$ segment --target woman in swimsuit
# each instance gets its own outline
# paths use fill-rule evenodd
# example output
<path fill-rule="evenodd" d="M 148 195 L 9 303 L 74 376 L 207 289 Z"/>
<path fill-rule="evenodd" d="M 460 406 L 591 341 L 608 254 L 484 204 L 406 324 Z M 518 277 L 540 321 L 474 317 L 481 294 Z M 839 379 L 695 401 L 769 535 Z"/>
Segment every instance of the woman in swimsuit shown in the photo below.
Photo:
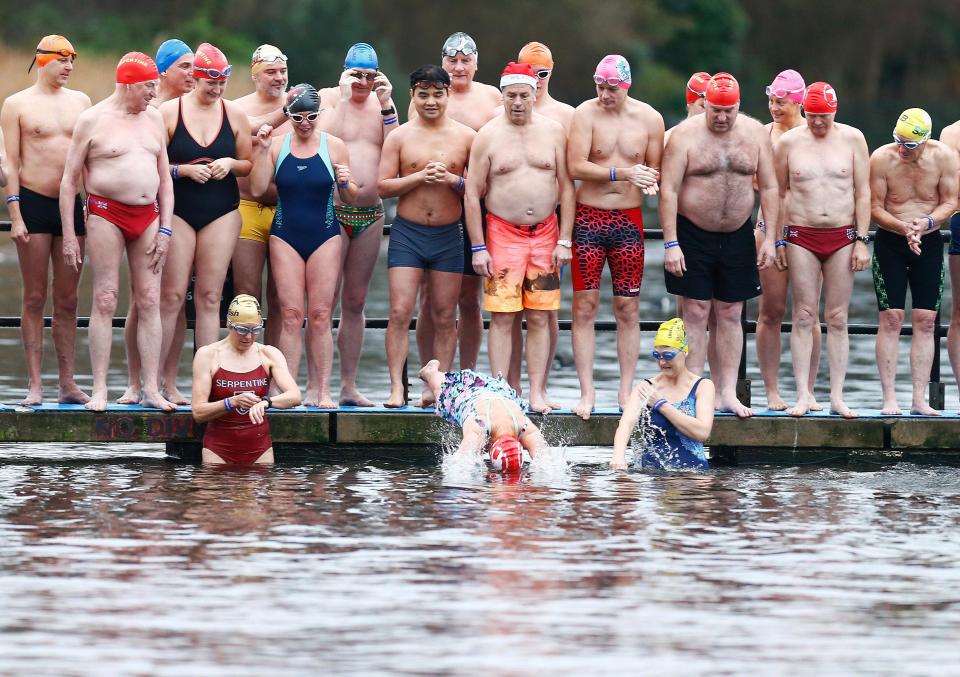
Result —
<path fill-rule="evenodd" d="M 174 234 L 163 274 L 161 294 L 161 312 L 163 324 L 163 353 L 166 357 L 172 349 L 178 356 L 183 346 L 174 342 L 176 324 L 185 299 L 191 273 L 195 270 L 194 299 L 196 315 L 196 346 L 212 343 L 220 338 L 219 308 L 224 282 L 240 229 L 238 177 L 250 174 L 251 133 L 247 116 L 237 105 L 221 99 L 232 68 L 221 51 L 206 42 L 196 49 L 194 64 L 195 89 L 182 97 L 164 103 L 160 108 L 168 134 L 168 152 L 174 183 Z M 170 390 L 170 378 L 165 378 L 165 387 Z"/>
<path fill-rule="evenodd" d="M 610 464 L 613 469 L 626 469 L 625 455 L 631 436 L 636 428 L 643 408 L 649 408 L 651 421 L 662 432 L 652 446 L 643 450 L 642 457 L 634 460 L 641 466 L 665 469 L 708 469 L 708 462 L 703 444 L 709 436 L 713 424 L 715 392 L 714 384 L 708 379 L 700 377 L 686 368 L 687 340 L 682 319 L 675 318 L 660 325 L 655 340 L 653 355 L 661 372 L 649 380 L 645 379 L 635 386 L 622 415 L 615 437 L 613 456 Z"/>
<path fill-rule="evenodd" d="M 524 404 L 503 378 L 487 376 L 468 369 L 452 372 L 440 372 L 438 360 L 431 360 L 419 371 L 419 376 L 434 394 L 436 414 L 448 422 L 460 425 L 464 434 L 456 454 L 475 454 L 506 439 L 513 438 L 533 456 L 546 451 L 547 445 L 539 429 L 524 413 Z"/>
<path fill-rule="evenodd" d="M 227 314 L 228 336 L 222 340 L 198 349 L 193 364 L 192 412 L 197 423 L 208 423 L 203 441 L 202 459 L 204 463 L 273 463 L 274 457 L 269 425 L 265 418 L 265 410 L 290 408 L 300 404 L 301 396 L 298 386 L 288 370 L 283 355 L 274 347 L 256 343 L 256 337 L 263 327 L 259 303 L 250 295 L 239 295 L 232 301 Z M 281 393 L 272 397 L 266 396 L 272 379 Z"/>
<path fill-rule="evenodd" d="M 334 208 L 334 191 L 338 191 L 342 200 L 349 202 L 357 196 L 359 188 L 351 179 L 347 146 L 340 139 L 319 130 L 317 122 L 321 102 L 317 90 L 306 83 L 292 87 L 287 96 L 286 112 L 294 131 L 273 140 L 270 125 L 262 126 L 256 137 L 255 165 L 250 177 L 250 191 L 258 198 L 275 185 L 278 197 L 276 212 L 271 229 L 269 252 L 282 318 L 278 344 L 292 372 L 299 373 L 302 344 L 301 329 L 305 315 L 308 319 L 307 346 L 308 378 L 305 405 L 336 409 L 330 390 L 333 355 L 332 315 L 341 269 L 341 230 Z"/>

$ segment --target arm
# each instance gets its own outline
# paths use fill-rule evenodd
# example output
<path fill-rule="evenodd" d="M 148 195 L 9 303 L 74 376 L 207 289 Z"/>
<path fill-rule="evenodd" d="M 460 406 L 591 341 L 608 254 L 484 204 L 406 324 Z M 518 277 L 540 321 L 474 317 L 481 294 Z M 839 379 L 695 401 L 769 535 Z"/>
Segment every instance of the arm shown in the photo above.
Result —
<path fill-rule="evenodd" d="M 485 137 L 481 132 L 475 139 L 470 153 L 469 164 L 471 170 L 467 176 L 464 200 L 466 222 L 471 244 L 475 247 L 484 243 L 484 237 L 482 225 L 482 215 L 480 207 L 480 198 L 486 194 L 488 174 L 490 170 L 490 158 Z M 492 276 L 492 262 L 488 253 L 484 250 L 472 253 L 472 262 L 474 269 L 477 273 L 486 277 Z"/>
<path fill-rule="evenodd" d="M 763 215 L 776 215 L 772 222 L 767 216 L 766 238 L 759 249 L 757 265 L 762 270 L 774 265 L 776 258 L 775 244 L 780 232 L 779 206 L 779 192 L 778 179 L 774 166 L 773 146 L 762 125 L 757 124 L 757 129 L 755 136 L 759 145 L 757 176 L 762 211 Z"/>
<path fill-rule="evenodd" d="M 65 265 L 78 272 L 82 262 L 82 256 L 75 231 L 74 216 L 75 197 L 79 191 L 82 171 L 84 167 L 94 123 L 93 118 L 82 114 L 78 120 L 69 146 L 59 192 L 59 205 L 62 227 L 62 247 Z"/>
<path fill-rule="evenodd" d="M 854 169 L 855 215 L 857 235 L 868 236 L 871 216 L 870 156 L 866 140 L 861 132 L 857 131 L 853 140 L 854 148 Z M 854 242 L 851 255 L 851 267 L 854 272 L 866 270 L 870 263 L 870 252 L 866 243 L 858 240 Z"/>
<path fill-rule="evenodd" d="M 273 128 L 267 125 L 263 125 L 253 140 L 253 166 L 249 176 L 251 193 L 258 201 L 269 191 L 274 181 L 274 170 L 276 155 L 276 146 L 273 142 Z"/>
<path fill-rule="evenodd" d="M 235 130 L 236 146 L 236 157 L 231 164 L 231 172 L 238 177 L 245 177 L 249 175 L 252 168 L 251 155 L 252 151 L 251 126 L 248 118 L 234 103 L 227 103 L 227 109 L 232 124 L 236 120 Z"/>
<path fill-rule="evenodd" d="M 691 416 L 680 411 L 669 403 L 659 407 L 659 412 L 685 436 L 700 442 L 704 442 L 709 438 L 714 418 L 715 385 L 708 379 L 704 379 L 698 386 L 696 396 L 696 416 Z"/>
<path fill-rule="evenodd" d="M 2 131 L 2 126 L 0 126 L 0 187 L 3 187 L 7 185 L 7 180 L 5 171 L 4 166 L 4 158 L 5 154 L 4 143 L 4 139 Z"/>
<path fill-rule="evenodd" d="M 382 115 L 384 140 L 388 137 L 390 133 L 399 127 L 399 113 L 392 99 L 392 85 L 387 77 L 384 73 L 379 72 L 374 82 L 374 93 L 376 94 L 381 111 L 393 108 L 393 113 L 386 115 Z"/>
<path fill-rule="evenodd" d="M 648 132 L 649 136 L 644 160 L 644 164 L 648 167 L 658 172 L 660 171 L 664 147 L 664 143 L 665 127 L 662 116 L 656 111 L 652 111 L 650 119 L 648 123 Z"/>
<path fill-rule="evenodd" d="M 250 128 L 250 134 L 255 136 L 258 130 L 264 125 L 268 125 L 274 128 L 281 126 L 287 119 L 282 106 L 275 110 L 259 116 L 247 116 L 248 123 Z"/>
<path fill-rule="evenodd" d="M 483 448 L 486 437 L 485 433 L 475 421 L 472 419 L 467 422 L 462 431 L 462 439 L 456 453 L 460 453 L 475 454 L 480 452 Z"/>
<path fill-rule="evenodd" d="M 779 206 L 779 213 L 777 222 L 780 226 L 781 232 L 775 234 L 775 249 L 780 269 L 787 269 L 785 239 L 780 239 L 782 235 L 782 230 L 789 221 L 789 192 L 790 188 L 789 165 L 789 152 L 791 145 L 789 141 L 781 138 L 775 149 L 774 160 L 775 176 L 778 184 Z M 762 207 L 757 215 L 759 220 L 764 213 Z M 766 230 L 769 234 L 769 226 Z M 757 179 L 755 175 L 755 184 Z"/>
<path fill-rule="evenodd" d="M 571 241 L 573 236 L 573 229 L 576 207 L 576 191 L 573 181 L 567 171 L 566 158 L 566 142 L 562 126 L 557 123 L 558 128 L 556 134 L 556 142 L 557 178 L 559 190 L 560 221 L 559 228 L 559 240 Z M 572 260 L 572 248 L 558 243 L 553 254 L 554 268 L 558 271 Z"/>
<path fill-rule="evenodd" d="M 941 177 L 938 185 L 939 203 L 931 214 L 937 224 L 941 224 L 949 219 L 957 209 L 958 203 L 958 191 L 960 191 L 960 156 L 951 148 L 946 148 L 940 159 Z"/>
<path fill-rule="evenodd" d="M 400 169 L 400 159 L 401 147 L 403 132 L 387 136 L 381 152 L 378 176 L 378 191 L 381 198 L 399 197 L 422 185 L 426 180 L 428 163 L 423 169 L 402 177 L 398 176 Z"/>
<path fill-rule="evenodd" d="M 222 401 L 209 402 L 213 371 L 211 370 L 214 350 L 211 346 L 204 346 L 199 349 L 194 357 L 192 373 L 192 386 L 191 407 L 194 420 L 199 423 L 204 423 L 219 418 L 228 413 Z"/>
<path fill-rule="evenodd" d="M 352 204 L 359 194 L 360 190 L 359 186 L 353 181 L 349 166 L 349 150 L 346 145 L 341 139 L 328 135 L 328 149 L 335 172 L 335 179 L 339 195 L 345 203 Z"/>
<path fill-rule="evenodd" d="M 885 205 L 887 190 L 886 162 L 883 156 L 886 147 L 882 147 L 874 152 L 869 162 L 869 178 L 871 193 L 871 218 L 879 227 L 902 236 L 909 236 L 912 231 L 912 225 L 899 219 L 886 210 Z"/>
<path fill-rule="evenodd" d="M 642 408 L 646 407 L 648 395 L 647 389 L 648 383 L 643 381 L 632 389 L 615 434 L 613 453 L 610 464 L 613 469 L 626 469 L 626 451 L 630 443 L 631 436 L 636 428 Z"/>
<path fill-rule="evenodd" d="M 174 199 L 173 186 L 166 149 L 164 130 L 161 116 L 157 112 L 155 131 L 160 148 L 157 158 L 157 169 L 160 181 L 157 198 L 160 211 L 159 220 L 159 228 L 153 240 L 148 246 L 146 253 L 150 258 L 150 269 L 158 274 L 162 271 L 171 242 L 172 234 L 172 220 Z"/>
<path fill-rule="evenodd" d="M 679 134 L 675 131 L 672 135 L 663 157 L 663 165 L 661 177 L 659 206 L 658 210 L 665 244 L 677 241 L 677 226 L 678 196 L 687 165 L 686 140 L 681 130 Z M 677 245 L 664 250 L 664 267 L 668 273 L 681 277 L 686 270 L 685 262 L 681 248 Z"/>
<path fill-rule="evenodd" d="M 8 99 L 0 110 L 0 129 L 3 135 L 6 153 L 6 196 L 19 196 L 20 188 L 19 178 L 20 162 L 20 132 L 19 113 L 16 103 Z M 16 242 L 29 242 L 29 236 L 20 211 L 19 201 L 7 202 L 8 211 L 12 222 L 11 231 L 11 237 Z"/>

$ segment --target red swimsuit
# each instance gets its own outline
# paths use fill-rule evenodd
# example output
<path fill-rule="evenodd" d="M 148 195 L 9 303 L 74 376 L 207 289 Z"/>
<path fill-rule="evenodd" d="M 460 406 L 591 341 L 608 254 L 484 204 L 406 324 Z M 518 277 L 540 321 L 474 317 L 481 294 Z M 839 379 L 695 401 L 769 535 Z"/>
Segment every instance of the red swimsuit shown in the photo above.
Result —
<path fill-rule="evenodd" d="M 116 226 L 122 233 L 126 241 L 130 241 L 138 239 L 152 223 L 159 218 L 159 206 L 157 202 L 141 205 L 127 205 L 111 199 L 90 194 L 88 197 L 87 204 L 88 213 L 102 218 Z"/>
<path fill-rule="evenodd" d="M 211 421 L 207 425 L 203 441 L 203 447 L 212 451 L 227 463 L 247 464 L 255 462 L 262 454 L 272 446 L 269 425 L 266 419 L 259 425 L 251 423 L 247 409 L 237 409 Z M 214 373 L 209 401 L 216 402 L 241 393 L 250 392 L 262 398 L 268 394 L 270 377 L 262 364 L 250 371 L 241 373 L 229 371 L 221 367 Z"/>

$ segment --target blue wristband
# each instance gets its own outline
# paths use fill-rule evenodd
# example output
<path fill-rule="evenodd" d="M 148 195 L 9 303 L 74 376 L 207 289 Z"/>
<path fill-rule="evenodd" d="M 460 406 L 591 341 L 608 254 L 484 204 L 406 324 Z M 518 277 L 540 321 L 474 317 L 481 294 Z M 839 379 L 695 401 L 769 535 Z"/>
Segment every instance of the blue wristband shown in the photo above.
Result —
<path fill-rule="evenodd" d="M 349 180 L 347 181 L 342 183 L 338 182 L 337 184 L 338 188 L 342 191 L 347 189 L 349 186 L 350 182 Z"/>
<path fill-rule="evenodd" d="M 779 239 L 775 241 L 775 247 L 777 248 L 781 247 L 785 247 L 787 243 L 787 241 L 782 239 Z"/>
<path fill-rule="evenodd" d="M 931 230 L 935 227 L 936 223 L 932 215 L 928 215 L 925 217 L 928 221 L 928 225 L 927 230 Z"/>
<path fill-rule="evenodd" d="M 652 412 L 658 412 L 660 408 L 669 403 L 666 399 L 661 398 L 654 403 L 651 408 Z"/>
<path fill-rule="evenodd" d="M 394 115 L 391 116 L 383 118 L 383 124 L 385 125 L 389 125 L 394 123 L 398 121 L 398 117 Z"/>
<path fill-rule="evenodd" d="M 465 187 L 465 181 L 463 177 L 464 176 L 459 176 L 458 179 L 458 185 L 456 189 L 457 192 L 463 192 Z"/>
<path fill-rule="evenodd" d="M 19 195 L 13 194 L 15 195 L 11 195 L 6 198 L 6 203 L 9 204 L 13 202 L 19 202 L 21 199 Z"/>
<path fill-rule="evenodd" d="M 615 183 L 618 179 L 617 178 L 617 171 L 616 167 L 610 167 L 609 172 L 610 181 Z"/>
<path fill-rule="evenodd" d="M 670 241 L 664 242 L 663 248 L 666 249 L 664 250 L 680 246 L 678 240 L 672 240 Z"/>
<path fill-rule="evenodd" d="M 472 245 L 471 247 L 471 251 L 475 253 L 481 251 L 486 251 L 486 248 L 487 249 L 485 244 L 480 244 L 476 245 Z"/>
<path fill-rule="evenodd" d="M 224 406 L 224 408 L 228 411 L 233 411 L 233 407 L 230 402 L 230 398 L 226 398 L 223 400 Z"/>
<path fill-rule="evenodd" d="M 171 174 L 173 179 L 179 179 L 179 164 L 175 164 L 171 165 Z"/>
<path fill-rule="evenodd" d="M 160 227 L 158 230 L 159 233 L 165 235 L 169 237 L 173 237 L 173 230 L 167 227 Z"/>

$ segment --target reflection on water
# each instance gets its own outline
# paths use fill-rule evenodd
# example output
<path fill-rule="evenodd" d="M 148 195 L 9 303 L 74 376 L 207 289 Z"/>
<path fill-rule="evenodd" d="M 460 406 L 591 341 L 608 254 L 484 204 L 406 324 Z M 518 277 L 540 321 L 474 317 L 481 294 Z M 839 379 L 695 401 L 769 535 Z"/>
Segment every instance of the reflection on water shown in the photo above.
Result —
<path fill-rule="evenodd" d="M 128 461 L 106 463 L 96 450 L 79 447 L 57 451 L 0 449 L 0 674 L 211 674 L 238 675 L 396 672 L 528 674 L 661 672 L 923 674 L 943 673 L 956 663 L 956 628 L 960 626 L 960 481 L 953 469 L 907 465 L 828 468 L 724 469 L 702 474 L 614 474 L 599 464 L 600 452 L 567 470 L 533 470 L 518 483 L 479 473 L 454 478 L 439 468 L 396 463 L 320 464 L 242 470 L 170 465 L 151 447 L 134 448 Z"/>

